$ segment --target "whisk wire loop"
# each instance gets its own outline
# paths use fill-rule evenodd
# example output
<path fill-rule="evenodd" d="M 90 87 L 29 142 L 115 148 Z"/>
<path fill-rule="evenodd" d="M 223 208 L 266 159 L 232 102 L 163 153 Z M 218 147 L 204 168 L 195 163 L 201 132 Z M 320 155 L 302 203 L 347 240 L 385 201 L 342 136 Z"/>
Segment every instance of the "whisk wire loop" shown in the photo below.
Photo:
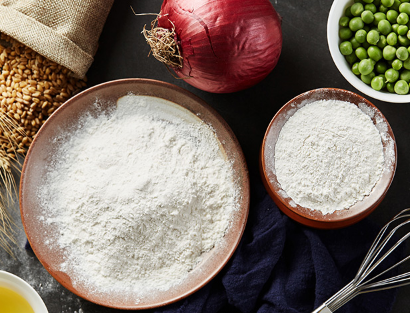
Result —
<path fill-rule="evenodd" d="M 390 243 L 396 238 L 396 233 L 410 223 L 410 208 L 402 211 L 398 214 L 382 228 L 376 237 L 360 266 L 354 278 L 344 287 L 331 297 L 312 313 L 330 313 L 334 312 L 358 295 L 378 291 L 386 290 L 403 286 L 410 284 L 410 272 L 396 275 L 392 277 L 376 281 L 375 280 L 382 277 L 392 270 L 399 266 L 410 259 L 410 254 L 401 260 L 376 274 L 370 276 L 381 264 L 390 255 L 410 237 L 410 230 L 394 243 Z"/>

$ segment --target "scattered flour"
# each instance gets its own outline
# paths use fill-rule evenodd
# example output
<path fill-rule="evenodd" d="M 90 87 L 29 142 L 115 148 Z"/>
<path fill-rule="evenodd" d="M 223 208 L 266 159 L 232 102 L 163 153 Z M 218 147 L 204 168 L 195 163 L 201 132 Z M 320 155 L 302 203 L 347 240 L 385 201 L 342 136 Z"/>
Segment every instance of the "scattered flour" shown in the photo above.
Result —
<path fill-rule="evenodd" d="M 45 216 L 45 222 L 57 227 L 60 233 L 57 245 L 66 251 L 65 261 L 59 269 L 80 280 L 74 282 L 88 285 L 99 292 L 135 292 L 143 296 L 157 290 L 164 291 L 181 282 L 201 259 L 201 255 L 214 247 L 221 240 L 228 228 L 233 211 L 238 206 L 232 166 L 228 162 L 212 129 L 193 114 L 167 101 L 145 96 L 128 95 L 119 100 L 116 109 L 111 112 L 85 116 L 77 129 L 54 139 L 57 150 L 48 166 L 47 173 L 38 189 L 38 193 Z"/>
<path fill-rule="evenodd" d="M 284 125 L 279 135 L 275 148 L 274 166 L 278 182 L 290 198 L 302 207 L 318 210 L 325 214 L 331 213 L 337 210 L 347 209 L 370 193 L 381 176 L 384 163 L 384 155 L 381 135 L 369 116 L 361 111 L 358 107 L 351 103 L 334 100 L 319 100 L 306 105 L 295 112 Z"/>

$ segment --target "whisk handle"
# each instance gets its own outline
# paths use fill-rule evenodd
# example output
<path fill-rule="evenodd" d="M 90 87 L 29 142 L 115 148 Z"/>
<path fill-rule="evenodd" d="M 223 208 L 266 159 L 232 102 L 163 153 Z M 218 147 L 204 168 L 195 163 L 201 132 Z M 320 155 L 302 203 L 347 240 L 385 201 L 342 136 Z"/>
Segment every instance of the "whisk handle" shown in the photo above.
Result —
<path fill-rule="evenodd" d="M 332 313 L 334 312 L 330 310 L 325 303 L 324 303 L 311 313 Z"/>

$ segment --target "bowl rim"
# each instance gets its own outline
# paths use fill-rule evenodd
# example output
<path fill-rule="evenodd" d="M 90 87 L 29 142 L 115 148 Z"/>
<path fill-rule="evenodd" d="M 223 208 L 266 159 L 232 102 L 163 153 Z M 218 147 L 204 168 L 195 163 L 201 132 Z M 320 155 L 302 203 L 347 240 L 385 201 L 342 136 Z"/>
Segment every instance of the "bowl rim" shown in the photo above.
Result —
<path fill-rule="evenodd" d="M 345 227 L 353 224 L 359 221 L 373 212 L 385 197 L 393 181 L 397 166 L 397 147 L 394 134 L 387 120 L 381 112 L 375 105 L 365 98 L 353 92 L 347 90 L 336 88 L 319 88 L 307 91 L 294 97 L 279 109 L 270 122 L 265 133 L 261 146 L 259 159 L 260 163 L 260 170 L 263 183 L 268 193 L 277 205 L 281 211 L 291 218 L 304 225 L 320 229 L 333 229 Z M 275 186 L 270 180 L 267 173 L 269 167 L 266 163 L 265 156 L 267 142 L 267 138 L 272 129 L 275 122 L 282 116 L 284 111 L 288 110 L 294 102 L 304 97 L 321 92 L 343 93 L 349 95 L 358 99 L 358 103 L 363 103 L 375 110 L 379 116 L 383 117 L 383 122 L 386 123 L 388 133 L 393 144 L 394 157 L 392 159 L 392 168 L 389 172 L 389 180 L 386 187 L 375 202 L 366 209 L 361 210 L 354 215 L 342 216 L 337 216 L 340 212 L 336 211 L 333 213 L 324 215 L 309 209 L 301 207 L 299 204 L 295 207 L 289 205 L 290 196 L 286 202 L 286 198 L 282 197 L 276 190 Z M 314 212 L 314 216 L 305 213 L 301 210 L 306 211 Z"/>
<path fill-rule="evenodd" d="M 383 101 L 393 103 L 410 103 L 410 93 L 406 95 L 400 95 L 383 91 L 377 91 L 372 88 L 360 80 L 351 70 L 350 66 L 339 50 L 339 41 L 340 41 L 338 33 L 339 27 L 339 20 L 341 16 L 341 9 L 343 15 L 345 8 L 354 0 L 334 0 L 330 9 L 327 22 L 327 38 L 328 46 L 332 59 L 342 76 L 354 87 L 368 96 Z"/>
<path fill-rule="evenodd" d="M 9 283 L 4 287 L 9 288 L 18 293 L 25 299 L 26 299 L 34 311 L 36 313 L 48 313 L 47 308 L 43 300 L 34 288 L 24 280 L 18 276 L 9 272 L 0 269 L 0 286 L 2 285 L 1 281 Z"/>
<path fill-rule="evenodd" d="M 102 306 L 118 309 L 129 310 L 136 310 L 151 309 L 171 304 L 185 298 L 199 290 L 212 280 L 225 266 L 231 258 L 236 250 L 242 238 L 249 214 L 250 200 L 250 192 L 249 173 L 244 154 L 238 140 L 230 127 L 220 114 L 203 100 L 189 91 L 173 84 L 152 79 L 138 78 L 126 78 L 105 82 L 88 88 L 69 99 L 62 105 L 49 117 L 41 128 L 30 146 L 23 164 L 21 175 L 19 193 L 19 202 L 22 221 L 28 240 L 34 252 L 38 257 L 37 247 L 32 244 L 32 239 L 26 225 L 24 210 L 24 200 L 23 193 L 25 189 L 24 183 L 29 161 L 37 142 L 42 136 L 42 130 L 52 123 L 56 116 L 60 115 L 70 104 L 82 98 L 84 95 L 91 94 L 101 89 L 109 88 L 113 85 L 122 84 L 148 84 L 174 91 L 187 97 L 194 101 L 210 114 L 220 125 L 228 135 L 235 149 L 237 156 L 237 163 L 241 165 L 241 176 L 242 174 L 241 188 L 243 195 L 239 201 L 242 205 L 239 210 L 242 216 L 239 231 L 235 236 L 237 239 L 234 244 L 230 248 L 220 264 L 216 266 L 208 277 L 192 288 L 176 296 L 171 297 L 166 300 L 154 303 L 129 305 L 125 306 L 108 304 L 103 301 L 96 301 L 85 296 L 72 286 L 57 278 L 54 270 L 42 258 L 38 258 L 47 271 L 61 284 L 67 289 L 82 298 Z M 183 105 L 168 99 L 164 99 L 182 107 L 195 114 Z M 198 117 L 202 120 L 202 116 Z"/>

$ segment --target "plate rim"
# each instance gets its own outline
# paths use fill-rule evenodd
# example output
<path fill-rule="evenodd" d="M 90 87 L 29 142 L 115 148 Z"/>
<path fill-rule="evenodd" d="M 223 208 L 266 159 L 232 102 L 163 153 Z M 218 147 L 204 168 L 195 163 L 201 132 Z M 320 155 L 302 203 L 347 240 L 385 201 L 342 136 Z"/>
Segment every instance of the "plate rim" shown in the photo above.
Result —
<path fill-rule="evenodd" d="M 102 306 L 118 309 L 129 310 L 133 310 L 152 309 L 174 303 L 185 298 L 199 290 L 212 280 L 227 264 L 236 250 L 243 236 L 249 215 L 250 199 L 250 190 L 249 173 L 244 154 L 238 140 L 230 127 L 218 112 L 203 100 L 191 92 L 173 84 L 153 79 L 135 78 L 125 78 L 104 82 L 91 87 L 77 94 L 68 100 L 55 111 L 46 121 L 40 129 L 30 146 L 23 164 L 19 186 L 19 205 L 22 222 L 26 236 L 36 256 L 45 269 L 62 285 L 67 289 L 82 298 Z M 237 235 L 237 239 L 225 255 L 221 264 L 214 269 L 210 275 L 195 286 L 178 295 L 162 301 L 143 304 L 139 304 L 123 306 L 104 302 L 105 301 L 96 301 L 85 296 L 72 286 L 68 286 L 57 278 L 54 271 L 43 259 L 39 258 L 36 246 L 32 244 L 31 232 L 27 229 L 26 224 L 24 211 L 25 201 L 24 202 L 25 180 L 27 170 L 31 155 L 35 149 L 37 141 L 39 141 L 43 134 L 42 130 L 52 123 L 55 117 L 59 115 L 74 102 L 88 94 L 91 94 L 101 89 L 109 88 L 117 84 L 143 84 L 154 85 L 160 88 L 168 88 L 186 96 L 201 106 L 223 127 L 236 149 L 235 153 L 238 159 L 234 161 L 242 166 L 238 167 L 242 170 L 234 178 L 241 177 L 240 185 L 241 195 L 239 210 L 242 217 L 240 224 L 240 230 Z M 166 100 L 178 105 L 194 114 L 190 109 L 179 103 L 158 96 L 152 95 L 152 96 Z M 202 117 L 197 115 L 203 121 Z"/>

